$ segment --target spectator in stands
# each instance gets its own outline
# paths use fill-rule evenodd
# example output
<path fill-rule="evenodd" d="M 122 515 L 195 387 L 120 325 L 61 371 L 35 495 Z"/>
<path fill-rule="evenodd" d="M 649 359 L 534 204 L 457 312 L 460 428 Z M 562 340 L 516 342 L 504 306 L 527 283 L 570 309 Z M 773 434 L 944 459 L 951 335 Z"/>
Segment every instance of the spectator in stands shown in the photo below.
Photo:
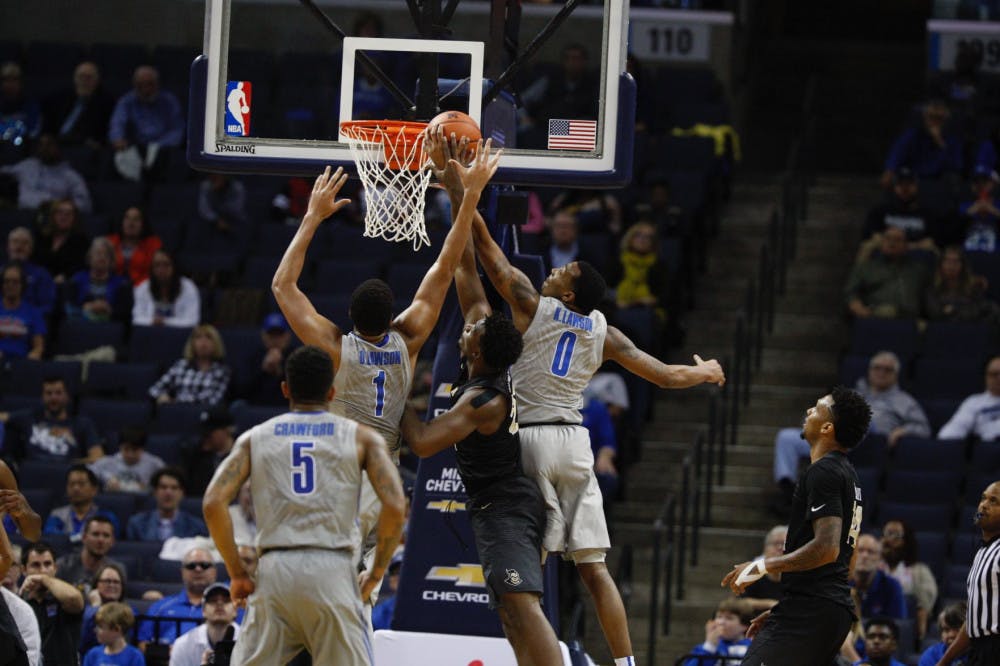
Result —
<path fill-rule="evenodd" d="M 179 274 L 176 270 L 172 256 L 162 249 L 155 252 L 153 256 L 149 278 L 135 287 L 132 320 L 134 325 L 153 326 L 167 326 L 185 328 L 197 325 L 200 320 L 201 308 L 200 293 L 192 280 Z"/>
<path fill-rule="evenodd" d="M 62 199 L 71 199 L 79 211 L 89 213 L 92 207 L 91 197 L 85 180 L 68 162 L 63 159 L 56 138 L 50 134 L 43 134 L 38 138 L 34 156 L 26 158 L 12 165 L 0 167 L 0 171 L 11 175 L 18 181 L 18 206 L 23 209 L 35 210 L 48 203 Z"/>
<path fill-rule="evenodd" d="M 555 196 L 549 205 L 549 211 L 554 214 L 563 209 L 575 216 L 579 230 L 583 233 L 611 233 L 617 237 L 623 229 L 621 204 L 605 190 L 581 189 L 564 190 Z"/>
<path fill-rule="evenodd" d="M 652 172 L 647 175 L 646 182 L 640 195 L 640 201 L 636 204 L 634 216 L 651 221 L 657 229 L 659 236 L 664 237 L 678 236 L 685 232 L 684 209 L 672 202 L 670 181 L 665 174 L 658 172 Z"/>
<path fill-rule="evenodd" d="M 746 588 L 742 596 L 750 602 L 755 612 L 761 612 L 769 609 L 783 598 L 783 590 L 780 580 L 780 574 L 769 573 Z M 787 535 L 787 525 L 776 525 L 770 529 L 764 538 L 763 557 L 777 557 L 784 554 L 784 546 Z"/>
<path fill-rule="evenodd" d="M 213 225 L 216 230 L 223 233 L 231 233 L 235 229 L 239 231 L 245 231 L 247 219 L 246 202 L 246 191 L 243 183 L 225 174 L 213 174 L 208 175 L 201 183 L 199 188 L 198 211 L 203 222 Z"/>
<path fill-rule="evenodd" d="M 114 268 L 115 273 L 128 276 L 133 286 L 137 286 L 149 278 L 155 253 L 162 247 L 162 240 L 152 233 L 142 209 L 136 206 L 130 206 L 123 214 L 117 231 L 107 237 L 115 251 Z"/>
<path fill-rule="evenodd" d="M 890 446 L 894 447 L 903 436 L 927 437 L 931 435 L 929 423 L 925 413 L 915 398 L 900 388 L 898 384 L 901 365 L 897 356 L 889 351 L 881 351 L 870 357 L 866 379 L 859 379 L 855 388 L 868 402 L 872 409 L 871 432 L 885 436 Z M 801 438 L 801 428 L 782 428 L 775 438 L 774 480 L 778 488 L 770 507 L 774 513 L 784 518 L 791 504 L 795 481 L 798 477 L 799 461 L 809 456 L 808 443 Z"/>
<path fill-rule="evenodd" d="M 284 366 L 287 356 L 291 350 L 293 338 L 286 320 L 279 311 L 267 315 L 262 322 L 261 333 L 261 345 L 253 360 L 254 373 L 245 387 L 239 392 L 249 403 L 265 405 L 280 405 L 288 402 L 281 394 L 280 385 L 284 378 Z"/>
<path fill-rule="evenodd" d="M 90 591 L 86 597 L 86 604 L 83 615 L 79 650 L 81 655 L 85 654 L 98 643 L 95 631 L 96 627 L 96 614 L 103 605 L 118 602 L 125 602 L 125 588 L 127 581 L 126 571 L 122 566 L 116 563 L 107 563 L 98 568 L 90 584 Z"/>
<path fill-rule="evenodd" d="M 14 624 L 26 648 L 27 662 L 22 662 L 34 666 L 41 663 L 41 638 L 37 619 L 31 606 L 18 595 L 21 566 L 22 550 L 20 546 L 6 542 L 10 547 L 10 566 L 0 588 L 0 594 L 7 606 Z"/>
<path fill-rule="evenodd" d="M 996 196 L 995 191 L 998 180 L 997 173 L 983 166 L 976 166 L 970 187 L 975 199 L 960 203 L 959 209 L 965 223 L 961 236 L 964 247 L 967 251 L 982 252 L 996 252 L 998 248 L 998 235 L 1000 235 L 1000 201 Z"/>
<path fill-rule="evenodd" d="M 194 328 L 185 345 L 182 358 L 175 362 L 154 384 L 149 390 L 149 395 L 160 404 L 177 402 L 214 405 L 223 401 L 229 386 L 231 370 L 224 362 L 225 356 L 225 346 L 217 329 L 209 324 L 203 324 Z"/>
<path fill-rule="evenodd" d="M 61 579 L 80 589 L 86 599 L 92 589 L 93 580 L 99 569 L 107 565 L 123 566 L 121 563 L 107 556 L 115 544 L 115 525 L 104 515 L 94 515 L 87 519 L 82 530 L 81 549 L 68 553 L 58 559 L 57 564 Z"/>
<path fill-rule="evenodd" d="M 594 469 L 606 509 L 610 507 L 612 501 L 616 498 L 619 484 L 619 476 L 615 461 L 618 452 L 617 439 L 614 426 L 608 409 L 596 398 L 587 398 L 581 412 L 583 425 L 589 433 L 594 460 Z"/>
<path fill-rule="evenodd" d="M 238 639 L 240 627 L 236 622 L 237 611 L 230 594 L 228 584 L 216 582 L 205 589 L 202 611 L 205 623 L 187 631 L 176 640 L 171 648 L 170 666 L 201 666 L 206 658 L 210 659 L 209 663 L 219 663 L 210 658 L 212 651 L 218 642 L 222 640 L 230 627 L 233 631 L 232 639 Z"/>
<path fill-rule="evenodd" d="M 390 562 L 384 582 L 379 593 L 377 601 L 371 612 L 372 625 L 374 630 L 385 630 L 390 629 L 396 603 L 400 573 L 403 559 L 402 549 L 397 549 Z"/>
<path fill-rule="evenodd" d="M 243 484 L 237 497 L 237 502 L 229 506 L 229 513 L 233 524 L 234 540 L 237 544 L 243 544 L 250 545 L 254 544 L 257 531 L 255 511 L 252 500 L 252 494 L 249 480 Z"/>
<path fill-rule="evenodd" d="M 607 408 L 612 419 L 616 426 L 616 430 L 620 430 L 621 422 L 631 406 L 627 386 L 621 374 L 611 370 L 610 364 L 601 367 L 588 384 L 584 394 L 585 398 L 596 398 Z"/>
<path fill-rule="evenodd" d="M 63 377 L 51 376 L 42 380 L 42 405 L 32 410 L 16 413 L 9 420 L 7 426 L 8 431 L 5 446 L 16 460 L 49 460 L 59 462 L 67 462 L 79 458 L 86 462 L 92 462 L 103 456 L 103 443 L 91 419 L 84 415 L 71 415 L 70 408 L 72 398 Z M 95 488 L 99 484 L 95 475 L 87 470 L 92 477 Z"/>
<path fill-rule="evenodd" d="M 617 274 L 610 282 L 615 284 L 617 305 L 622 308 L 631 307 L 652 307 L 662 322 L 666 317 L 665 310 L 668 272 L 666 266 L 659 260 L 659 240 L 654 226 L 647 222 L 640 221 L 630 227 L 623 236 L 621 242 Z"/>
<path fill-rule="evenodd" d="M 941 641 L 929 647 L 921 654 L 918 666 L 936 666 L 948 648 L 955 640 L 962 629 L 966 620 L 967 610 L 965 601 L 946 605 L 938 617 L 938 623 Z M 964 656 L 951 662 L 952 666 L 966 666 L 967 662 Z"/>
<path fill-rule="evenodd" d="M 145 660 L 141 651 L 128 644 L 126 637 L 135 623 L 134 613 L 130 607 L 122 603 L 112 602 L 101 607 L 96 614 L 96 635 L 100 645 L 95 646 L 88 651 L 81 666 L 104 666 L 109 663 L 118 666 L 145 666 Z"/>
<path fill-rule="evenodd" d="M 112 455 L 106 455 L 92 463 L 90 467 L 98 477 L 106 491 L 112 492 L 145 493 L 150 490 L 150 481 L 154 474 L 166 465 L 160 457 L 145 451 L 147 435 L 142 426 L 125 427 L 119 434 L 119 451 Z"/>
<path fill-rule="evenodd" d="M 106 144 L 110 118 L 114 105 L 114 98 L 101 87 L 100 70 L 94 62 L 86 61 L 77 65 L 74 71 L 72 85 L 43 100 L 42 108 L 43 120 L 43 130 L 57 136 L 59 141 L 66 144 L 84 144 L 96 149 Z"/>
<path fill-rule="evenodd" d="M 929 618 L 938 598 L 938 586 L 933 574 L 928 566 L 918 560 L 918 544 L 915 532 L 903 521 L 890 518 L 884 525 L 882 532 L 882 554 L 886 571 L 901 584 L 904 595 L 915 598 L 915 627 L 918 640 L 922 640 L 926 634 Z"/>
<path fill-rule="evenodd" d="M 41 129 L 41 113 L 37 100 L 24 94 L 23 74 L 19 64 L 9 61 L 0 65 L 0 140 L 20 145 L 27 139 L 36 137 Z"/>
<path fill-rule="evenodd" d="M 565 210 L 558 210 L 553 217 L 550 226 L 550 246 L 543 256 L 546 271 L 561 267 L 579 259 L 600 265 L 606 263 L 595 257 L 587 256 L 585 252 L 581 252 L 578 236 L 578 227 L 576 216 Z"/>
<path fill-rule="evenodd" d="M 731 597 L 720 602 L 713 618 L 707 621 L 705 627 L 705 639 L 703 643 L 691 649 L 689 654 L 701 656 L 744 657 L 752 639 L 746 637 L 746 632 L 754 616 L 753 608 L 747 600 Z M 684 666 L 724 666 L 735 662 L 725 660 L 717 660 L 691 658 L 684 662 Z"/>
<path fill-rule="evenodd" d="M 904 166 L 911 168 L 920 178 L 936 179 L 951 174 L 956 174 L 962 172 L 962 147 L 961 138 L 945 128 L 951 112 L 944 101 L 936 99 L 925 103 L 922 109 L 922 121 L 919 126 L 908 128 L 896 139 L 887 156 L 881 182 L 887 188 L 892 185 L 894 174 Z"/>
<path fill-rule="evenodd" d="M 3 267 L 2 303 L 0 303 L 0 358 L 27 358 L 40 361 L 44 352 L 47 328 L 43 315 L 38 308 L 24 300 L 24 296 L 27 278 L 23 267 L 16 263 L 10 263 Z"/>
<path fill-rule="evenodd" d="M 587 50 L 582 44 L 574 43 L 564 47 L 562 55 L 562 66 L 560 71 L 546 74 L 533 82 L 521 93 L 527 115 L 522 121 L 527 121 L 531 125 L 537 125 L 543 139 L 546 134 L 549 119 L 597 119 L 598 82 L 595 73 L 589 65 L 589 58 Z"/>
<path fill-rule="evenodd" d="M 182 468 L 186 474 L 188 482 L 188 490 L 192 496 L 202 496 L 218 464 L 229 454 L 234 442 L 234 420 L 228 409 L 222 404 L 203 411 L 200 418 L 200 434 L 195 440 L 187 443 L 181 449 Z"/>
<path fill-rule="evenodd" d="M 84 601 L 83 596 L 77 588 L 59 579 L 54 550 L 47 543 L 39 541 L 26 546 L 22 561 L 26 575 L 19 594 L 32 607 L 40 629 L 43 663 L 48 666 L 78 663 L 78 649 Z"/>
<path fill-rule="evenodd" d="M 848 309 L 854 317 L 912 318 L 920 315 L 924 292 L 928 279 L 928 270 L 923 262 L 908 256 L 905 232 L 901 228 L 890 227 L 883 232 L 879 253 L 855 264 L 851 271 L 845 290 Z"/>
<path fill-rule="evenodd" d="M 871 617 L 884 615 L 897 619 L 907 619 L 907 610 L 904 595 L 900 584 L 891 576 L 882 570 L 881 542 L 870 534 L 862 534 L 857 541 L 854 570 L 851 575 L 849 581 L 856 590 L 860 600 L 861 617 Z"/>
<path fill-rule="evenodd" d="M 865 651 L 866 657 L 856 662 L 854 666 L 906 666 L 901 662 L 892 657 L 898 647 L 899 630 L 895 621 L 889 617 L 878 616 L 870 618 L 865 624 Z"/>
<path fill-rule="evenodd" d="M 933 214 L 920 202 L 918 178 L 911 168 L 903 166 L 894 173 L 892 189 L 887 195 L 884 201 L 871 209 L 867 216 L 863 233 L 863 242 L 858 254 L 858 260 L 866 260 L 872 252 L 881 245 L 883 232 L 890 227 L 897 227 L 905 232 L 908 250 L 936 250 L 932 236 L 935 232 Z"/>
<path fill-rule="evenodd" d="M 202 606 L 204 593 L 209 586 L 216 581 L 216 569 L 210 553 L 206 550 L 197 547 L 186 551 L 181 564 L 181 571 L 183 590 L 174 595 L 165 597 L 148 608 L 146 615 L 151 618 L 163 618 L 171 621 L 156 623 L 151 619 L 141 623 L 137 632 L 137 639 L 144 651 L 150 642 L 171 645 L 179 635 L 175 619 L 188 619 L 192 621 L 180 623 L 180 634 L 198 625 L 203 616 Z M 158 623 L 158 630 L 153 627 Z"/>
<path fill-rule="evenodd" d="M 942 251 L 933 280 L 925 295 L 925 314 L 928 319 L 937 321 L 1000 322 L 1000 307 L 985 296 L 986 282 L 984 278 L 972 274 L 962 248 L 958 246 L 948 246 Z"/>
<path fill-rule="evenodd" d="M 990 441 L 1000 438 L 1000 354 L 991 358 L 987 364 L 985 375 L 985 391 L 968 397 L 961 404 L 956 412 L 941 429 L 938 435 L 938 439 L 963 439 L 971 435 L 982 441 Z"/>
<path fill-rule="evenodd" d="M 66 473 L 66 494 L 69 504 L 58 507 L 52 510 L 43 527 L 43 534 L 63 534 L 69 536 L 71 542 L 81 542 L 82 530 L 91 517 L 101 517 L 112 524 L 114 535 L 121 532 L 118 519 L 114 513 L 101 509 L 94 500 L 100 489 L 96 476 L 83 464 L 75 464 Z"/>
<path fill-rule="evenodd" d="M 90 240 L 80 228 L 79 213 L 73 201 L 65 199 L 52 202 L 46 219 L 39 232 L 34 255 L 35 261 L 47 269 L 57 284 L 63 284 L 72 275 L 86 266 L 86 255 L 90 245 Z"/>
<path fill-rule="evenodd" d="M 133 515 L 128 521 L 127 538 L 131 541 L 163 541 L 172 537 L 180 537 L 184 538 L 207 535 L 207 528 L 202 519 L 182 510 L 180 506 L 185 494 L 185 481 L 183 472 L 175 467 L 166 467 L 156 472 L 152 479 L 153 495 L 156 505 L 155 509 Z"/>
<path fill-rule="evenodd" d="M 26 282 L 23 294 L 24 301 L 38 308 L 45 317 L 52 311 L 56 297 L 56 288 L 51 275 L 44 267 L 30 261 L 34 248 L 34 240 L 29 229 L 23 226 L 14 228 L 9 232 L 7 240 L 7 260 L 12 263 L 19 263 L 24 273 Z"/>
<path fill-rule="evenodd" d="M 156 172 L 158 148 L 180 146 L 184 138 L 184 118 L 180 103 L 172 93 L 160 89 L 159 73 L 154 67 L 144 65 L 137 68 L 133 75 L 133 90 L 127 93 L 117 101 L 111 117 L 108 138 L 113 148 L 119 153 L 134 147 L 147 172 Z"/>
<path fill-rule="evenodd" d="M 127 278 L 113 272 L 115 254 L 113 246 L 105 237 L 94 238 L 87 254 L 88 269 L 79 271 L 73 274 L 65 285 L 64 298 L 66 317 L 72 319 L 82 319 L 95 322 L 119 321 L 126 324 L 131 318 L 132 302 L 132 286 Z"/>

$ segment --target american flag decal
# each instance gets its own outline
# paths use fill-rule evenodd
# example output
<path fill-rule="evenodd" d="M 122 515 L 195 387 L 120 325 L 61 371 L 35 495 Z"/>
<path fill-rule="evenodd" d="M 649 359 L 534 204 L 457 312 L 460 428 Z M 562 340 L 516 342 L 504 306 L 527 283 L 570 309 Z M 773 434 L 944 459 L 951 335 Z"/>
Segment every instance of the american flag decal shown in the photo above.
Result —
<path fill-rule="evenodd" d="M 548 141 L 547 148 L 551 150 L 578 150 L 589 151 L 595 149 L 596 139 L 596 130 L 597 122 L 593 120 L 555 119 L 550 119 L 548 126 Z"/>
<path fill-rule="evenodd" d="M 502 128 L 496 127 L 491 132 L 490 137 L 492 140 L 492 144 L 494 148 L 501 147 L 505 147 L 505 133 Z"/>

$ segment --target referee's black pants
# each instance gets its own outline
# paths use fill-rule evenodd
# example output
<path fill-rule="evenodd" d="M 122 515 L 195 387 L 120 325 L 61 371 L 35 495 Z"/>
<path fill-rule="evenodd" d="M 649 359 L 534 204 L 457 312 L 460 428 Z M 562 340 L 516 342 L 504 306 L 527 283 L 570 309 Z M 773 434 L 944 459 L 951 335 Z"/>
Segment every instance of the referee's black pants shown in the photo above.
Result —
<path fill-rule="evenodd" d="M 1000 662 L 1000 635 L 994 635 L 983 637 L 970 639 L 970 649 L 968 655 L 967 666 L 997 666 Z"/>
<path fill-rule="evenodd" d="M 741 666 L 817 666 L 831 664 L 840 650 L 854 620 L 854 616 L 846 606 L 818 598 L 792 597 L 783 599 L 773 609 L 768 621 L 755 637 L 744 658 Z"/>

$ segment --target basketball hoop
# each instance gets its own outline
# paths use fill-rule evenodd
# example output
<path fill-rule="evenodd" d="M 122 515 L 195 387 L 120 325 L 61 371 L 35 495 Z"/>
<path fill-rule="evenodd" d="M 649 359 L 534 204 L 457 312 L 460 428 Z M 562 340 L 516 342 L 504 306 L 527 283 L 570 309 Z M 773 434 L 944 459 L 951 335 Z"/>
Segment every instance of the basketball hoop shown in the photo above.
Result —
<path fill-rule="evenodd" d="M 423 134 L 427 123 L 392 120 L 360 120 L 342 122 L 339 128 L 349 146 L 363 185 L 367 207 L 365 217 L 365 237 L 381 237 L 390 241 L 412 241 L 415 252 L 424 244 L 430 245 L 424 221 L 425 193 L 431 178 L 431 170 L 423 168 L 426 158 L 423 148 Z"/>

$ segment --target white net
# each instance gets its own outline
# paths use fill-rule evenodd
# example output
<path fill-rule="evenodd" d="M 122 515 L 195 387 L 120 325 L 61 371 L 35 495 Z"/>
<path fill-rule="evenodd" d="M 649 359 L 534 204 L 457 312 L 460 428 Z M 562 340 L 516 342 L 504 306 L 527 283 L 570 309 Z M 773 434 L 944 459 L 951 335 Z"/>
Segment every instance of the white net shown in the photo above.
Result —
<path fill-rule="evenodd" d="M 429 246 L 430 242 L 426 232 L 424 215 L 425 193 L 431 178 L 431 170 L 424 167 L 423 138 L 416 123 L 388 127 L 373 123 L 343 123 L 341 130 L 349 146 L 363 185 L 365 206 L 365 237 L 380 237 L 392 242 L 411 241 L 415 251 L 425 244 Z"/>

